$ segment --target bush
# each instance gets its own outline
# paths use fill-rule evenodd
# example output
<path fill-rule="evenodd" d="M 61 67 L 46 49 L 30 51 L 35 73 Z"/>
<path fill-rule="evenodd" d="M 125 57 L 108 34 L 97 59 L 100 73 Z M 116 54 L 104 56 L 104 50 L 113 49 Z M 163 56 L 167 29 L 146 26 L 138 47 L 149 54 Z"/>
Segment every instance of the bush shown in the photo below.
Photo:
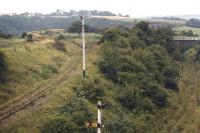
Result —
<path fill-rule="evenodd" d="M 24 31 L 21 36 L 21 38 L 25 38 L 27 35 L 26 31 L 25 33 Z"/>
<path fill-rule="evenodd" d="M 195 61 L 200 61 L 200 49 L 199 47 L 195 56 Z"/>
<path fill-rule="evenodd" d="M 32 34 L 28 34 L 27 36 L 27 40 L 28 42 L 32 42 L 33 40 L 33 35 Z"/>
<path fill-rule="evenodd" d="M 50 78 L 53 73 L 58 73 L 58 72 L 57 68 L 51 65 L 43 65 L 42 67 L 42 71 L 41 76 L 45 79 L 46 79 Z"/>
<path fill-rule="evenodd" d="M 106 85 L 98 78 L 93 79 L 95 80 L 84 80 L 80 86 L 74 88 L 77 95 L 77 96 L 85 98 L 91 101 L 91 102 L 96 104 L 98 100 L 99 101 L 102 101 L 104 96 L 105 96 L 105 91 L 106 87 L 105 89 Z"/>
<path fill-rule="evenodd" d="M 92 109 L 88 109 L 88 107 L 84 99 L 77 98 L 76 96 L 73 96 L 69 98 L 65 103 L 59 110 L 60 114 L 67 116 L 65 117 L 70 117 L 74 123 L 78 125 L 78 128 L 80 132 L 82 132 L 86 131 L 86 126 L 85 128 L 84 123 L 95 119 L 92 114 L 90 110 Z"/>
<path fill-rule="evenodd" d="M 154 83 L 146 82 L 148 83 L 144 83 L 143 86 L 144 91 L 143 92 L 144 95 L 149 97 L 152 101 L 153 103 L 159 107 L 165 107 L 167 104 L 167 95 L 160 87 L 159 89 L 159 85 L 155 83 Z"/>
<path fill-rule="evenodd" d="M 76 125 L 70 121 L 63 118 L 58 118 L 51 120 L 43 125 L 42 129 L 41 127 L 41 132 L 44 133 L 78 133 L 76 127 Z"/>
<path fill-rule="evenodd" d="M 4 82 L 6 77 L 4 76 L 7 74 L 5 74 L 7 70 L 8 66 L 5 59 L 5 55 L 1 52 L 0 53 L 0 82 Z"/>
<path fill-rule="evenodd" d="M 119 100 L 123 107 L 124 107 L 132 111 L 134 111 L 138 112 L 143 110 L 144 111 L 149 112 L 147 111 L 152 111 L 153 109 L 153 105 L 151 101 L 147 98 L 144 98 L 142 94 L 139 90 L 138 88 L 130 87 L 126 87 L 122 89 L 119 97 Z"/>
<path fill-rule="evenodd" d="M 60 51 L 66 52 L 64 51 L 66 51 L 65 44 L 60 41 L 59 39 L 55 39 L 53 45 L 52 46 L 56 49 Z"/>
<path fill-rule="evenodd" d="M 58 34 L 60 35 L 56 38 L 59 40 L 61 40 L 65 39 L 65 36 L 62 34 Z"/>
<path fill-rule="evenodd" d="M 169 67 L 165 67 L 163 70 L 163 74 L 165 78 L 165 87 L 168 88 L 175 90 L 178 90 L 179 89 L 177 83 L 178 78 L 179 80 L 179 72 L 178 68 L 175 67 L 177 66 L 167 66 Z"/>

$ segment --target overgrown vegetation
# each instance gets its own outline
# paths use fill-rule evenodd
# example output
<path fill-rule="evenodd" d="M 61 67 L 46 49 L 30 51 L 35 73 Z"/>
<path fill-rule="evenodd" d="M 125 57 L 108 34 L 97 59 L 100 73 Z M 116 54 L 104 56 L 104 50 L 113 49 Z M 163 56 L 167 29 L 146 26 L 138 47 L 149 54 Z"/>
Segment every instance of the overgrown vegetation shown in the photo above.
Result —
<path fill-rule="evenodd" d="M 106 105 L 103 111 L 103 122 L 105 126 L 102 132 L 109 133 L 144 133 L 179 132 L 183 131 L 182 125 L 196 122 L 199 126 L 199 120 L 193 119 L 187 121 L 190 116 L 194 106 L 196 104 L 194 95 L 198 92 L 192 87 L 193 83 L 198 83 L 198 79 L 192 79 L 192 75 L 196 72 L 198 68 L 194 69 L 191 75 L 189 66 L 182 82 L 178 84 L 179 78 L 179 64 L 182 59 L 181 51 L 174 45 L 173 36 L 176 35 L 171 29 L 166 28 L 154 30 L 149 28 L 148 23 L 141 22 L 131 29 L 121 27 L 117 29 L 113 29 L 106 32 L 99 41 L 99 45 L 94 48 L 101 47 L 99 51 L 92 55 L 88 51 L 87 55 L 88 77 L 83 80 L 79 76 L 75 77 L 75 81 L 71 82 L 66 86 L 59 86 L 58 92 L 51 97 L 51 101 L 33 113 L 17 127 L 9 127 L 16 129 L 28 129 L 24 131 L 35 132 L 54 133 L 71 132 L 75 133 L 96 132 L 96 129 L 88 129 L 83 123 L 96 121 L 96 104 L 99 99 Z M 47 59 L 46 63 L 38 61 L 39 67 L 41 71 L 31 70 L 39 75 L 37 78 L 46 80 L 61 70 L 59 68 L 68 60 L 65 60 L 66 54 L 61 50 L 52 48 L 55 42 L 53 39 L 45 49 L 48 55 L 44 58 L 44 52 L 40 58 Z M 48 31 L 43 33 L 51 37 L 56 37 L 62 43 L 66 43 L 66 38 L 69 39 L 67 35 Z M 35 49 L 31 49 L 28 57 L 31 56 Z M 69 40 L 73 43 L 77 41 L 79 45 L 80 40 Z M 78 47 L 75 47 L 72 51 L 73 54 Z M 38 45 L 29 45 L 26 47 L 33 47 Z M 38 50 L 44 48 L 40 44 Z M 51 61 L 47 58 L 51 55 Z M 178 92 L 184 90 L 184 94 Z M 38 131 L 30 131 L 32 128 Z M 91 61 L 94 56 L 98 56 Z M 197 51 L 196 58 L 199 55 Z M 31 124 L 35 123 L 33 128 Z M 40 74 L 44 73 L 44 77 Z M 91 73 L 92 70 L 96 72 Z M 7 131 L 3 129 L 0 131 Z M 63 45 L 66 47 L 69 45 Z M 37 58 L 38 53 L 36 52 Z"/>
<path fill-rule="evenodd" d="M 60 36 L 54 39 L 54 43 L 52 45 L 54 48 L 60 51 L 66 52 L 64 51 L 66 51 L 65 44 L 60 40 L 64 37 L 62 36 Z"/>
<path fill-rule="evenodd" d="M 195 57 L 195 61 L 200 61 L 200 48 L 197 48 L 197 51 Z"/>
<path fill-rule="evenodd" d="M 0 83 L 3 83 L 5 80 L 6 76 L 6 72 L 8 68 L 8 66 L 6 62 L 5 56 L 0 50 Z"/>
<path fill-rule="evenodd" d="M 96 77 L 91 76 L 84 80 L 74 87 L 75 96 L 59 109 L 60 115 L 64 114 L 73 121 L 70 121 L 77 126 L 76 130 L 81 128 L 80 132 L 85 132 L 84 122 L 94 120 L 94 114 L 89 111 L 94 110 L 90 107 L 94 106 L 99 99 L 105 104 L 104 117 L 105 128 L 103 130 L 107 133 L 133 133 L 131 132 L 138 133 L 153 133 L 157 129 L 155 126 L 155 118 L 160 109 L 166 108 L 170 103 L 168 99 L 168 93 L 170 88 L 175 94 L 179 89 L 177 82 L 179 78 L 179 67 L 173 63 L 173 60 L 178 60 L 180 55 L 173 43 L 172 36 L 176 34 L 170 29 L 165 28 L 156 30 L 150 29 L 147 22 L 142 22 L 137 24 L 137 26 L 130 30 L 128 29 L 115 29 L 107 31 L 102 37 L 99 43 L 101 47 L 100 53 L 101 55 L 98 65 L 100 72 Z"/>

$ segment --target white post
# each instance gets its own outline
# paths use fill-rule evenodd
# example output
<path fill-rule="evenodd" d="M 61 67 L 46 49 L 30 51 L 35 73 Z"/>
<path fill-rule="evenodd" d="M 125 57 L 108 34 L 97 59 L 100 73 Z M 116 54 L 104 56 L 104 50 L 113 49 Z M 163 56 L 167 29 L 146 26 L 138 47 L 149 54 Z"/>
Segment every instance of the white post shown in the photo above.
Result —
<path fill-rule="evenodd" d="M 102 121 L 102 117 L 101 119 L 102 115 L 101 117 L 102 113 L 101 115 L 102 104 L 101 101 L 98 101 L 98 105 L 97 106 L 98 110 L 98 114 L 97 127 L 97 133 L 101 133 Z"/>
<path fill-rule="evenodd" d="M 85 17 L 81 16 L 82 24 L 82 42 L 83 56 L 83 76 L 84 78 L 86 74 L 85 70 L 86 72 L 86 67 L 85 54 L 85 35 L 84 26 L 85 26 L 84 22 L 84 18 Z"/>

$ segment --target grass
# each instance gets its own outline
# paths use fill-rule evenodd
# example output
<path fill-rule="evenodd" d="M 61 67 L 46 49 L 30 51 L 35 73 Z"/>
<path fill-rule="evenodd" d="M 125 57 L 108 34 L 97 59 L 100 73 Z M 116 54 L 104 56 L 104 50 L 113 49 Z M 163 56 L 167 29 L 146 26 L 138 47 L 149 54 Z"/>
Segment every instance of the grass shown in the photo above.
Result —
<path fill-rule="evenodd" d="M 72 92 L 72 87 L 80 81 L 82 72 L 81 70 L 82 66 L 81 63 L 77 62 L 77 66 L 76 70 L 69 75 L 70 78 L 64 83 L 57 86 L 57 90 L 56 87 L 54 92 L 45 103 L 39 106 L 37 106 L 29 112 L 29 109 L 26 113 L 25 111 L 22 116 L 19 115 L 14 122 L 1 130 L 0 131 L 7 132 L 15 131 L 21 133 L 25 132 L 34 133 L 40 132 L 40 128 L 43 124 L 51 119 L 58 117 L 57 112 L 57 108 L 61 107 L 65 102 L 66 101 L 75 95 L 73 91 Z M 98 72 L 98 70 L 94 63 L 98 60 L 98 52 L 99 46 L 96 46 L 90 50 L 92 51 L 87 53 L 87 75 L 90 75 L 95 76 Z M 90 105 L 93 113 L 96 113 L 96 106 Z"/>
<path fill-rule="evenodd" d="M 61 73 L 67 68 L 70 61 L 78 57 L 80 62 L 77 62 L 76 67 L 67 80 L 67 81 L 57 86 L 52 94 L 50 92 L 48 100 L 43 103 L 37 105 L 32 108 L 31 107 L 25 111 L 18 114 L 16 118 L 8 125 L 1 129 L 0 128 L 0 132 L 8 133 L 12 132 L 27 133 L 39 133 L 42 125 L 48 121 L 54 118 L 61 117 L 56 110 L 72 97 L 75 95 L 72 89 L 82 78 L 81 73 L 82 75 L 81 67 L 82 69 L 81 60 L 80 41 L 79 37 L 75 35 L 69 38 L 62 40 L 66 45 L 67 53 L 64 53 L 56 50 L 51 47 L 51 39 L 47 38 L 41 42 L 39 41 L 37 45 L 28 45 L 28 49 L 32 50 L 30 54 L 22 44 L 17 47 L 17 51 L 21 51 L 19 55 L 18 55 L 10 61 L 15 61 L 11 66 L 20 72 L 24 69 L 33 68 L 48 69 L 49 67 L 40 64 L 52 65 L 57 67 L 59 66 L 55 64 L 63 64 L 60 66 L 59 73 L 51 75 L 52 78 Z M 155 132 L 162 133 L 170 132 L 171 133 L 196 133 L 200 131 L 200 114 L 199 97 L 200 93 L 199 89 L 200 85 L 200 63 L 194 63 L 193 60 L 196 52 L 196 48 L 194 48 L 187 52 L 186 60 L 184 63 L 184 68 L 181 72 L 181 78 L 179 82 L 180 89 L 179 92 L 169 91 L 169 107 L 160 110 L 157 114 L 159 114 L 156 120 L 157 124 L 156 127 Z M 96 64 L 99 59 L 99 50 L 100 46 L 96 44 L 87 54 L 87 60 L 86 73 L 91 77 L 93 77 L 101 75 L 98 68 Z M 92 44 L 96 42 L 99 35 L 95 36 L 95 35 L 86 40 L 86 45 L 87 43 L 89 48 Z M 96 108 L 94 104 L 89 104 L 92 113 L 96 115 Z M 41 81 L 35 79 L 38 82 L 48 83 L 39 75 L 35 74 L 35 76 L 38 76 Z M 28 76 L 26 74 L 26 78 L 22 80 L 23 82 L 27 80 Z M 44 50 L 46 55 L 42 56 Z M 68 33 L 63 33 L 66 37 Z M 8 52 L 10 48 L 5 48 Z M 14 66 L 17 62 L 19 66 Z M 22 91 L 20 94 L 24 93 L 26 91 Z M 6 54 L 11 55 L 12 52 Z M 26 60 L 24 56 L 28 56 Z M 35 78 L 30 78 L 31 81 Z M 30 73 L 33 77 L 34 74 Z M 24 43 L 27 44 L 26 40 Z M 21 62 L 24 61 L 24 64 Z M 22 63 L 22 66 L 19 65 Z M 41 46 L 38 44 L 42 44 Z M 75 50 L 80 49 L 77 51 Z"/>
<path fill-rule="evenodd" d="M 157 132 L 166 133 L 164 132 L 177 133 L 196 133 L 200 131 L 200 125 L 199 127 L 200 119 L 200 111 L 199 100 L 200 91 L 199 93 L 200 82 L 199 77 L 200 79 L 200 63 L 195 63 L 193 60 L 194 56 L 196 52 L 195 48 L 187 52 L 186 60 L 184 63 L 184 68 L 182 72 L 181 73 L 181 78 L 179 82 L 179 85 L 180 89 L 178 93 L 170 92 L 169 95 L 169 103 L 170 103 L 169 107 L 161 111 L 161 119 L 160 119 L 155 120 L 159 123 L 157 125 L 158 127 Z"/>
<path fill-rule="evenodd" d="M 173 30 L 175 30 L 179 32 L 181 32 L 182 30 L 189 31 L 187 30 L 191 30 L 195 33 L 193 34 L 198 34 L 200 37 L 200 28 L 195 28 L 187 26 L 180 26 L 182 27 L 178 27 Z"/>
<path fill-rule="evenodd" d="M 34 42 L 27 42 L 26 39 L 17 38 L 7 39 L 0 39 L 0 51 L 4 53 L 8 67 L 8 71 L 6 75 L 6 80 L 8 81 L 3 84 L 0 84 L 0 104 L 3 104 L 11 100 L 16 97 L 23 95 L 41 86 L 46 84 L 58 75 L 62 74 L 71 63 L 74 59 L 82 53 L 80 48 L 81 44 L 80 40 L 80 36 L 74 34 L 66 33 L 62 30 L 58 30 L 54 29 L 55 30 L 51 30 L 51 35 L 42 34 L 42 31 L 36 32 L 32 32 L 34 40 Z M 54 42 L 54 38 L 60 34 L 62 34 L 66 37 L 62 40 L 66 49 L 65 52 L 57 50 L 51 46 Z M 96 41 L 99 35 L 91 34 L 85 34 L 88 36 L 86 42 L 87 42 L 89 46 Z M 48 30 L 45 31 L 49 32 Z"/>

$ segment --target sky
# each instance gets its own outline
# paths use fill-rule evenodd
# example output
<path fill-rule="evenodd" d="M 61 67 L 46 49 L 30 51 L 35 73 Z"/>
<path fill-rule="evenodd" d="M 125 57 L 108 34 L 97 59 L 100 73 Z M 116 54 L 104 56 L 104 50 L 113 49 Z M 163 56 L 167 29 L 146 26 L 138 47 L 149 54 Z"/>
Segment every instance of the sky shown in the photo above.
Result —
<path fill-rule="evenodd" d="M 68 11 L 71 9 L 78 10 L 93 10 L 95 9 L 103 11 L 110 11 L 117 14 L 119 13 L 132 15 L 130 16 L 135 17 L 161 16 L 176 15 L 200 15 L 200 0 L 0 0 L 0 13 L 17 13 L 30 12 L 34 13 L 36 12 L 45 13 L 49 13 L 54 11 L 57 9 Z"/>

